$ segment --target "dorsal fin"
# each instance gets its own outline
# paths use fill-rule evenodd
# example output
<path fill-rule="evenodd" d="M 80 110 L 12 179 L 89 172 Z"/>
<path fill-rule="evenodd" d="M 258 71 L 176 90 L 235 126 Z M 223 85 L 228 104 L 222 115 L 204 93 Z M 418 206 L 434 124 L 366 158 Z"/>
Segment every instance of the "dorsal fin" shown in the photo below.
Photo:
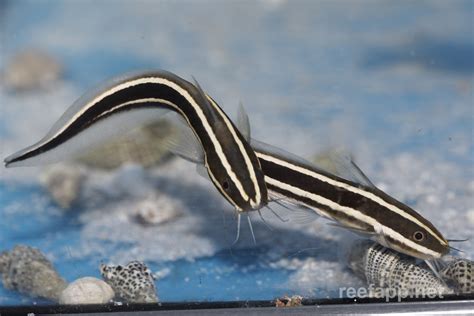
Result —
<path fill-rule="evenodd" d="M 340 148 L 338 149 L 331 149 L 319 154 L 315 158 L 317 166 L 322 169 L 342 178 L 348 180 L 358 183 L 362 184 L 369 187 L 375 188 L 375 186 L 355 162 L 352 155 L 346 151 Z"/>
<path fill-rule="evenodd" d="M 351 156 L 339 150 L 335 151 L 336 150 L 325 152 L 317 156 L 314 162 L 310 161 L 288 152 L 282 149 L 254 139 L 252 139 L 251 144 L 254 150 L 270 154 L 274 154 L 285 159 L 299 163 L 320 171 L 332 174 L 343 179 L 364 185 L 369 187 L 376 188 L 372 182 L 368 178 L 356 164 L 353 160 Z"/>
<path fill-rule="evenodd" d="M 249 118 L 241 101 L 239 104 L 237 116 L 237 127 L 247 142 L 251 142 L 251 134 L 250 123 Z"/>
<path fill-rule="evenodd" d="M 322 169 L 313 163 L 303 158 L 298 156 L 278 147 L 269 144 L 252 138 L 251 141 L 251 145 L 254 150 L 264 153 L 267 153 L 271 155 L 275 155 L 286 159 L 301 163 L 301 164 L 313 167 L 316 169 Z"/>
<path fill-rule="evenodd" d="M 200 85 L 194 76 L 192 76 L 194 83 L 195 86 L 203 102 L 205 102 L 207 107 L 210 110 L 206 112 L 209 114 L 210 114 L 215 122 L 219 122 L 220 120 L 216 115 L 216 113 L 211 105 L 208 99 L 208 96 L 201 87 Z"/>

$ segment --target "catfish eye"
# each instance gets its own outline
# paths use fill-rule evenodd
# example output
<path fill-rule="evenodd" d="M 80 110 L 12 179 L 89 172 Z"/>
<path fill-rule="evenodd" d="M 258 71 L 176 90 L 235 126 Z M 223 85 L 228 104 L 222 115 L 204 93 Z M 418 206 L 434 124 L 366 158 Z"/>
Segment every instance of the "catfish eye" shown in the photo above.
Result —
<path fill-rule="evenodd" d="M 417 242 L 424 240 L 424 235 L 421 231 L 417 231 L 413 234 L 413 239 L 414 237 L 415 241 L 419 241 Z"/>
<path fill-rule="evenodd" d="M 222 184 L 223 189 L 227 191 L 229 188 L 229 182 L 226 180 L 224 180 Z"/>

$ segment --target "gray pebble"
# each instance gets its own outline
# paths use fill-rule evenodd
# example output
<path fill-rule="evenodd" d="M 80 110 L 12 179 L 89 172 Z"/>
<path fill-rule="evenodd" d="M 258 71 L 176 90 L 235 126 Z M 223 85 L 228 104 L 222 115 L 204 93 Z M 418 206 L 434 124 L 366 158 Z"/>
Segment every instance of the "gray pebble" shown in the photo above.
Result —
<path fill-rule="evenodd" d="M 4 287 L 11 290 L 15 290 L 34 297 L 41 297 L 55 301 L 58 301 L 60 294 L 67 285 L 65 281 L 58 274 L 49 260 L 37 249 L 27 246 L 19 245 L 9 252 L 4 252 L 0 254 L 0 272 Z"/>
<path fill-rule="evenodd" d="M 2 73 L 3 81 L 4 86 L 11 90 L 18 91 L 26 91 L 50 87 L 60 79 L 63 72 L 63 67 L 55 57 L 45 52 L 40 51 L 36 49 L 30 49 L 18 53 L 12 57 L 12 59 L 8 61 Z"/>
<path fill-rule="evenodd" d="M 85 178 L 85 174 L 83 170 L 77 166 L 69 164 L 55 164 L 44 169 L 40 176 L 40 182 L 47 190 L 51 195 L 52 199 L 63 209 L 68 209 L 75 203 L 79 196 L 80 190 Z"/>
<path fill-rule="evenodd" d="M 130 131 L 126 134 L 117 137 L 92 148 L 79 157 L 77 161 L 87 166 L 102 169 L 113 169 L 119 167 L 126 162 L 138 164 L 145 167 L 152 167 L 157 165 L 170 157 L 170 153 L 165 144 L 176 132 L 170 123 L 164 119 L 160 119 Z"/>

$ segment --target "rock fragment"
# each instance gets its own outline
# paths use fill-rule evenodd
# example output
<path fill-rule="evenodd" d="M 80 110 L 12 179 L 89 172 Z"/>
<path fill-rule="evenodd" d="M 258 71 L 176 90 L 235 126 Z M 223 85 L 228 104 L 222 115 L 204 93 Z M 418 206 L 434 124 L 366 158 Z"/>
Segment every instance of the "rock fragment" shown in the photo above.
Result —
<path fill-rule="evenodd" d="M 58 81 L 62 74 L 63 70 L 62 66 L 54 57 L 47 53 L 36 49 L 30 49 L 18 53 L 12 57 L 10 61 L 6 65 L 2 73 L 2 80 L 5 86 L 11 90 L 18 91 L 25 91 L 37 89 L 43 89 Z"/>
<path fill-rule="evenodd" d="M 4 287 L 8 289 L 18 291 L 33 297 L 42 297 L 54 301 L 58 301 L 60 294 L 67 285 L 65 281 L 58 274 L 49 260 L 37 249 L 27 246 L 19 245 L 9 252 L 4 252 L 0 254 L 0 272 Z"/>
<path fill-rule="evenodd" d="M 84 155 L 78 157 L 77 161 L 87 166 L 102 169 L 112 169 L 120 167 L 123 163 L 134 163 L 146 167 L 151 167 L 160 163 L 171 155 L 165 143 L 176 132 L 170 123 L 164 119 L 160 119 L 128 132 L 124 135 L 117 137 L 88 150 Z"/>
<path fill-rule="evenodd" d="M 63 209 L 69 209 L 77 200 L 80 194 L 81 187 L 85 178 L 85 174 L 78 166 L 65 164 L 55 164 L 45 169 L 40 176 L 40 181 L 50 194 L 53 200 Z"/>
<path fill-rule="evenodd" d="M 161 194 L 160 195 L 156 194 L 148 197 L 139 203 L 134 214 L 135 217 L 138 222 L 144 225 L 151 226 L 163 224 L 174 220 L 182 215 L 182 210 L 181 212 L 182 205 L 174 200 L 169 198 L 165 195 Z"/>
<path fill-rule="evenodd" d="M 302 303 L 303 297 L 298 295 L 294 295 L 290 297 L 289 296 L 285 296 L 281 298 L 276 299 L 275 304 L 276 307 L 297 307 L 302 306 Z"/>

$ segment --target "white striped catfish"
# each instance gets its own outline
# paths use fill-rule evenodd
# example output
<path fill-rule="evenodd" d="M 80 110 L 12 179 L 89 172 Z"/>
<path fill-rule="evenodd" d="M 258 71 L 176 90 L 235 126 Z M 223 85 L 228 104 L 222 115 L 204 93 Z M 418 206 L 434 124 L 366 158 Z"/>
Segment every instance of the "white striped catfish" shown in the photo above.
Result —
<path fill-rule="evenodd" d="M 449 252 L 449 243 L 436 228 L 426 219 L 408 206 L 385 193 L 368 182 L 363 183 L 351 181 L 322 170 L 313 164 L 294 157 L 279 150 L 274 150 L 269 146 L 252 140 L 252 145 L 261 164 L 270 196 L 285 200 L 298 206 L 302 206 L 310 209 L 319 215 L 334 221 L 340 226 L 356 232 L 371 236 L 374 240 L 385 246 L 420 259 L 430 260 L 440 258 Z"/>
<path fill-rule="evenodd" d="M 241 106 L 237 124 L 242 133 L 250 143 L 258 158 L 264 174 L 267 187 L 270 196 L 280 203 L 285 201 L 293 205 L 309 209 L 311 213 L 319 215 L 336 222 L 336 226 L 340 226 L 361 234 L 369 236 L 374 240 L 387 247 L 408 255 L 421 259 L 428 260 L 437 259 L 448 253 L 450 248 L 448 241 L 442 235 L 429 221 L 405 204 L 395 199 L 374 186 L 357 165 L 351 160 L 344 167 L 345 178 L 326 171 L 312 163 L 276 147 L 251 139 L 249 119 Z M 208 96 L 210 102 L 215 103 L 212 98 Z"/>
<path fill-rule="evenodd" d="M 259 209 L 267 204 L 267 192 L 263 174 L 256 156 L 251 147 L 232 122 L 217 104 L 209 102 L 197 83 L 194 85 L 172 73 L 164 71 L 154 71 L 123 76 L 109 81 L 100 88 L 85 95 L 74 103 L 53 126 L 47 135 L 38 142 L 4 159 L 6 167 L 37 165 L 54 162 L 67 158 L 92 145 L 154 119 L 166 112 L 173 111 L 183 118 L 199 142 L 201 155 L 194 156 L 193 161 L 204 166 L 211 180 L 220 193 L 239 211 Z"/>

